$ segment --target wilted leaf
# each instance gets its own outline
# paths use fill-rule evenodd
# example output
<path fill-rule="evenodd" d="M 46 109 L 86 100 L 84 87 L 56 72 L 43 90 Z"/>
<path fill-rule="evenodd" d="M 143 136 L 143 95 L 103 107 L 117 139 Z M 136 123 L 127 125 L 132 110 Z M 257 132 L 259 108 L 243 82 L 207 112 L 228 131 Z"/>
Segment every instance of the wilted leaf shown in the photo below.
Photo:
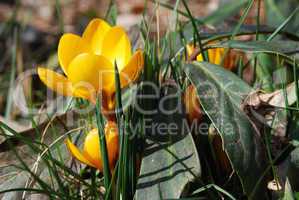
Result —
<path fill-rule="evenodd" d="M 266 104 L 274 107 L 285 108 L 286 104 L 287 101 L 288 105 L 291 105 L 295 103 L 297 99 L 296 92 L 296 87 L 295 82 L 293 82 L 286 87 L 286 89 L 281 89 L 271 93 L 254 93 L 247 97 L 246 100 L 246 104 L 252 106 L 258 106 L 262 104 Z"/>
<path fill-rule="evenodd" d="M 260 108 L 264 112 L 264 116 L 260 117 L 268 118 L 267 122 L 265 121 L 268 125 L 272 127 L 275 136 L 284 137 L 287 129 L 287 123 L 288 123 L 287 119 L 286 106 L 286 101 L 288 107 L 295 103 L 297 99 L 295 81 L 286 87 L 286 89 L 282 89 L 275 91 L 271 93 L 264 93 L 258 92 L 250 94 L 246 99 L 243 105 L 250 106 L 254 109 Z M 265 112 L 270 111 L 267 113 Z"/>
<path fill-rule="evenodd" d="M 252 89 L 247 84 L 232 73 L 219 66 L 204 62 L 193 62 L 193 63 L 185 65 L 185 70 L 188 77 L 196 87 L 203 109 L 210 119 L 220 134 L 224 144 L 224 148 L 231 162 L 233 168 L 240 178 L 245 194 L 250 195 L 256 186 L 261 189 L 258 194 L 263 196 L 262 189 L 265 183 L 263 181 L 258 185 L 258 181 L 265 168 L 265 159 L 259 135 L 256 129 L 242 110 L 241 107 L 242 102 L 245 96 L 252 92 Z"/>

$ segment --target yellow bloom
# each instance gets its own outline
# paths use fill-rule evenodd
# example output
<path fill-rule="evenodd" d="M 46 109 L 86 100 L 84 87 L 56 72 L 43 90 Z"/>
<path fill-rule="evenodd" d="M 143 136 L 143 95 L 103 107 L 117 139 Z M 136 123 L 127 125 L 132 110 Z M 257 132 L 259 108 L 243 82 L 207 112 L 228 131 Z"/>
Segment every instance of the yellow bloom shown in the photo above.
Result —
<path fill-rule="evenodd" d="M 230 50 L 227 51 L 227 53 L 225 53 L 225 49 L 223 48 L 212 48 L 214 49 L 210 49 L 206 50 L 208 51 L 209 62 L 215 64 L 219 65 L 223 64 L 223 65 L 226 69 L 231 70 L 235 67 L 236 55 Z M 187 47 L 187 52 L 189 59 L 195 50 L 194 46 L 192 44 L 188 44 Z M 203 57 L 201 53 L 200 53 L 196 56 L 196 60 L 199 61 L 203 61 Z M 222 59 L 224 59 L 223 62 L 222 64 Z"/>
<path fill-rule="evenodd" d="M 85 164 L 98 169 L 101 171 L 103 170 L 102 160 L 100 152 L 100 147 L 98 131 L 97 129 L 92 129 L 87 135 L 84 142 L 83 152 L 81 152 L 68 138 L 66 142 L 68 148 L 70 152 L 76 159 Z M 109 164 L 111 169 L 113 169 L 118 156 L 118 138 L 117 125 L 114 123 L 116 122 L 108 121 L 105 127 L 105 134 L 108 154 Z"/>
<path fill-rule="evenodd" d="M 94 103 L 96 98 L 97 93 L 102 92 L 103 99 L 109 102 L 103 103 L 108 107 L 105 109 L 114 109 L 113 96 L 115 92 L 114 67 L 116 61 L 120 74 L 121 88 L 125 87 L 132 82 L 136 80 L 143 66 L 143 54 L 141 50 L 137 50 L 132 56 L 131 43 L 125 31 L 122 27 L 116 26 L 112 27 L 104 21 L 100 19 L 93 19 L 88 25 L 81 37 L 77 35 L 69 33 L 64 34 L 59 41 L 58 50 L 58 59 L 65 76 L 45 68 L 38 68 L 38 74 L 41 80 L 51 89 L 63 95 L 79 97 L 87 99 Z"/>

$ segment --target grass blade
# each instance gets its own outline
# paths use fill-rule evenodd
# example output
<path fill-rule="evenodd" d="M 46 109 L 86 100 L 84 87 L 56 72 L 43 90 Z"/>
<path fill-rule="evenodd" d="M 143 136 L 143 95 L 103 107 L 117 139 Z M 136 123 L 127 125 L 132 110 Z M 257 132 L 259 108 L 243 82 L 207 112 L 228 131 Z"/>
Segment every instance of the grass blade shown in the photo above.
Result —
<path fill-rule="evenodd" d="M 200 52 L 202 53 L 203 57 L 203 61 L 208 61 L 208 56 L 204 53 L 203 48 L 202 42 L 201 41 L 201 37 L 197 28 L 197 26 L 195 20 L 192 15 L 190 10 L 189 9 L 187 4 L 185 0 L 182 0 L 184 6 L 187 12 L 190 19 L 195 32 L 196 38 L 197 36 L 198 43 L 199 49 L 200 47 Z"/>
<path fill-rule="evenodd" d="M 267 38 L 267 41 L 271 41 L 280 31 L 286 27 L 286 26 L 297 13 L 298 15 L 299 6 L 298 6 L 285 21 Z"/>
<path fill-rule="evenodd" d="M 103 117 L 101 113 L 101 109 L 100 100 L 102 98 L 98 98 L 97 100 L 96 107 L 96 118 L 100 143 L 100 152 L 102 159 L 103 164 L 104 182 L 105 188 L 108 189 L 109 187 L 111 174 L 110 173 L 109 163 L 108 154 L 106 143 L 106 140 L 104 130 L 104 121 Z M 107 193 L 106 195 L 108 195 Z"/>
<path fill-rule="evenodd" d="M 14 81 L 16 74 L 16 67 L 17 63 L 16 59 L 18 46 L 18 27 L 16 27 L 14 28 L 13 39 L 13 44 L 11 62 L 11 72 L 10 76 L 9 89 L 7 98 L 7 102 L 5 112 L 5 117 L 6 119 L 10 119 L 10 116 L 13 103 L 13 95 L 12 97 L 14 86 Z"/>

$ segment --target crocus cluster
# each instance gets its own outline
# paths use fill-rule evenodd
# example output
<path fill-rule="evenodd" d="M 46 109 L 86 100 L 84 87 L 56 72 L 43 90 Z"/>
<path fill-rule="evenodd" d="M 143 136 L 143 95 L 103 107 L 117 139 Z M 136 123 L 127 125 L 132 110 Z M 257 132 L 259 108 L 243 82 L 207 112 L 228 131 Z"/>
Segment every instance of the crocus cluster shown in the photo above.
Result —
<path fill-rule="evenodd" d="M 123 28 L 119 26 L 111 27 L 106 21 L 99 19 L 93 19 L 88 25 L 81 36 L 70 33 L 66 33 L 60 39 L 58 46 L 58 60 L 64 75 L 55 72 L 49 69 L 41 67 L 38 68 L 38 74 L 42 82 L 51 89 L 62 95 L 84 98 L 95 104 L 97 100 L 97 97 L 100 93 L 102 97 L 102 109 L 108 120 L 106 124 L 105 131 L 109 162 L 110 166 L 113 167 L 118 155 L 118 133 L 116 124 L 112 115 L 115 108 L 115 64 L 119 71 L 121 88 L 124 88 L 137 79 L 144 65 L 143 52 L 138 49 L 133 55 L 131 44 L 128 36 Z M 83 163 L 103 171 L 100 149 L 98 129 L 94 129 L 87 133 L 82 153 L 68 138 L 66 142 L 68 149 L 75 158 Z"/>

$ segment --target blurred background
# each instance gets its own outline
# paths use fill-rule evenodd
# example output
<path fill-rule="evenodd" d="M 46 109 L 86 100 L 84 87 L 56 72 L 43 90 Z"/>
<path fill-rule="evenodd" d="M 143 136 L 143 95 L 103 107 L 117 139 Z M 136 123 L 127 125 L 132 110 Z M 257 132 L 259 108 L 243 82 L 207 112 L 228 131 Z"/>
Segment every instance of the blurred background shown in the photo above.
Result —
<path fill-rule="evenodd" d="M 76 31 L 76 26 L 85 23 L 86 18 L 97 16 L 104 18 L 110 2 L 109 0 L 38 0 L 40 1 L 32 0 L 19 0 L 19 4 L 17 0 L 2 0 L 0 3 L 0 20 L 4 21 L 10 18 L 15 11 L 17 3 L 18 5 L 18 10 L 17 19 L 24 24 L 32 26 L 40 31 L 44 31 L 48 33 L 55 33 L 59 30 L 59 26 L 57 12 L 59 8 L 63 22 L 65 31 Z M 148 7 L 148 15 L 155 14 L 157 3 L 153 1 L 135 0 L 116 0 L 118 12 L 118 23 L 128 29 L 131 26 L 140 22 L 142 14 L 145 8 Z M 188 0 L 189 6 L 195 16 L 204 16 L 217 9 L 220 3 L 220 0 Z M 161 26 L 163 24 L 167 26 L 169 21 L 169 16 L 172 10 L 160 6 L 159 12 Z M 171 0 L 161 2 L 174 6 L 177 0 Z"/>

